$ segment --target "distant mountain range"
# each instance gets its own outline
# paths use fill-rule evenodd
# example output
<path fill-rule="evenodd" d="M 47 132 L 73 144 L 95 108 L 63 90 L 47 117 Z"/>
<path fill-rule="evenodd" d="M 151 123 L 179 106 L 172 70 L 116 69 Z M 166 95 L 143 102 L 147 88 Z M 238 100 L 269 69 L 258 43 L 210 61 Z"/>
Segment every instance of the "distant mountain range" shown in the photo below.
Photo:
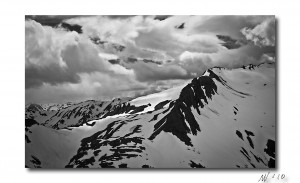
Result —
<path fill-rule="evenodd" d="M 214 68 L 208 70 L 200 77 L 194 78 L 187 84 L 179 86 L 160 92 L 136 98 L 118 98 L 111 101 L 100 101 L 90 100 L 78 103 L 52 104 L 26 104 L 25 109 L 25 135 L 26 151 L 25 165 L 29 168 L 275 168 L 275 163 L 276 87 L 274 63 L 265 63 L 257 66 L 251 65 L 236 69 Z"/>

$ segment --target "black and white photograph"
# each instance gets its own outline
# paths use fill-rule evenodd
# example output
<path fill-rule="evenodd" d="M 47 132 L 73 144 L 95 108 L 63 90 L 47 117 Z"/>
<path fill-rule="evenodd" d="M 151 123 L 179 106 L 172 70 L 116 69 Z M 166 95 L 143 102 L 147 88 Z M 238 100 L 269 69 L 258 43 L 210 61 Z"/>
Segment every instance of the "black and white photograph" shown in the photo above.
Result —
<path fill-rule="evenodd" d="M 299 48 L 300 36 L 299 1 L 222 0 L 111 0 L 107 1 L 97 0 L 74 1 L 54 0 L 13 0 L 0 2 L 1 41 L 0 46 L 1 53 L 0 80 L 1 86 L 0 179 L 2 183 L 132 183 L 299 183 L 300 146 L 299 102 L 300 55 Z"/>
<path fill-rule="evenodd" d="M 25 15 L 25 167 L 30 169 L 95 168 L 123 168 L 186 169 L 197 168 L 220 169 L 277 169 L 277 138 L 276 97 L 277 79 L 276 26 L 277 20 L 274 15 L 51 15 Z"/>

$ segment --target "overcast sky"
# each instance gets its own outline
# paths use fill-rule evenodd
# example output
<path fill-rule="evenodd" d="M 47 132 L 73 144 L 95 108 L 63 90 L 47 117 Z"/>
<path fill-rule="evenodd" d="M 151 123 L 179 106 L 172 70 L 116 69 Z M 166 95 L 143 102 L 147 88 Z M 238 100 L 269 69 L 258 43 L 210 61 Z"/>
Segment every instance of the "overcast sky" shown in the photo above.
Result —
<path fill-rule="evenodd" d="M 275 62 L 275 16 L 26 16 L 25 31 L 25 81 L 26 91 L 25 95 L 26 103 L 60 103 L 70 101 L 80 101 L 89 99 L 106 100 L 118 97 L 139 96 L 161 91 L 201 75 L 206 69 L 217 66 L 229 68 L 234 68 L 250 64 L 257 64 L 268 61 Z"/>

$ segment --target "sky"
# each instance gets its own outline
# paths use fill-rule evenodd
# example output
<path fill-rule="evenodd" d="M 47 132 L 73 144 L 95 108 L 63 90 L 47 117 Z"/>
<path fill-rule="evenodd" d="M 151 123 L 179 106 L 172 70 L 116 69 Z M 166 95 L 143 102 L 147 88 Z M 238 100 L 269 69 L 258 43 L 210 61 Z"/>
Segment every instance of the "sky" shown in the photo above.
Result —
<path fill-rule="evenodd" d="M 119 97 L 136 97 L 158 92 L 175 86 L 202 75 L 205 70 L 214 67 L 236 68 L 251 64 L 255 65 L 266 62 L 275 62 L 276 51 L 275 42 L 276 33 L 275 16 L 171 16 L 167 15 L 153 16 L 52 16 L 41 16 L 27 15 L 25 19 L 25 99 L 26 103 L 50 103 L 77 102 L 90 99 L 99 100 L 109 100 Z"/>

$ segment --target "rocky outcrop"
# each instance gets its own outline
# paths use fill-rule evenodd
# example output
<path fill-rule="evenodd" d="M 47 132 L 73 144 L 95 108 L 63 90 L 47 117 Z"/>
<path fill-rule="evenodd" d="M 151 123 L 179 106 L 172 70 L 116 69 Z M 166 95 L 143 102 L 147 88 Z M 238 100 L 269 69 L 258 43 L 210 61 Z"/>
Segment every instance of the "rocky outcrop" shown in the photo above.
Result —
<path fill-rule="evenodd" d="M 196 134 L 201 131 L 200 127 L 193 114 L 191 108 L 192 106 L 200 116 L 200 108 L 203 108 L 208 102 L 217 91 L 217 87 L 213 78 L 214 78 L 220 81 L 220 78 L 216 75 L 209 69 L 210 76 L 202 76 L 198 78 L 193 79 L 192 82 L 183 88 L 178 99 L 170 103 L 169 107 L 170 111 L 169 113 L 154 125 L 154 133 L 148 138 L 151 140 L 155 139 L 156 136 L 162 131 L 171 133 L 177 137 L 183 142 L 187 145 L 193 146 L 190 139 L 188 136 L 188 134 L 198 135 Z"/>

